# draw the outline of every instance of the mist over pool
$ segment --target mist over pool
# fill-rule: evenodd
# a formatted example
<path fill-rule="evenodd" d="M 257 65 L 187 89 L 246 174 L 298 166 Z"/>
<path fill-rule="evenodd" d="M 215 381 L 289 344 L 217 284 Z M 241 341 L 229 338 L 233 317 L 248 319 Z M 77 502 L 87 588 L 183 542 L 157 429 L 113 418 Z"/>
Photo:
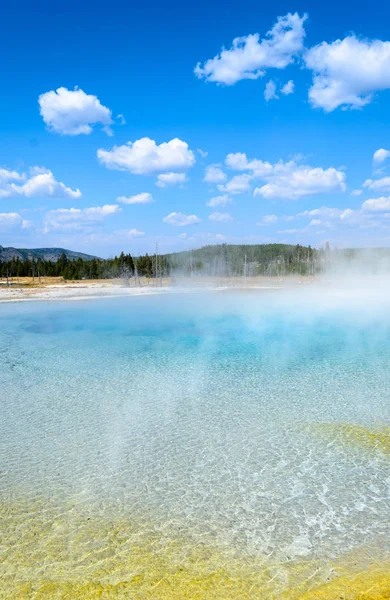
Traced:
<path fill-rule="evenodd" d="M 214 573 L 214 591 L 187 597 L 256 598 L 262 589 L 263 597 L 281 597 L 299 583 L 296 595 L 333 578 L 332 562 L 367 547 L 378 560 L 388 560 L 390 471 L 389 467 L 390 299 L 384 286 L 375 291 L 357 286 L 341 291 L 327 288 L 253 293 L 179 294 L 82 302 L 29 303 L 0 306 L 1 446 L 1 512 L 7 523 L 3 537 L 4 557 L 1 576 L 18 596 L 42 589 L 48 584 L 88 584 L 114 587 L 126 583 L 134 597 L 181 598 L 175 587 L 181 576 L 189 590 L 191 569 L 196 565 L 198 579 Z M 229 572 L 239 564 L 250 565 L 248 577 L 254 585 L 240 588 Z M 217 587 L 222 567 L 225 574 L 223 595 Z M 58 597 L 78 597 L 77 588 Z"/>

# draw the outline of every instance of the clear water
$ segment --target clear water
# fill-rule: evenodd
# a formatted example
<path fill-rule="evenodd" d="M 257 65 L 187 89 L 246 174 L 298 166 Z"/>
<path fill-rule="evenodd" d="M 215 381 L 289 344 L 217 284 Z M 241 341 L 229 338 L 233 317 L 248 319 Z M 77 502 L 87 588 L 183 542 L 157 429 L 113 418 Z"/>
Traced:
<path fill-rule="evenodd" d="M 0 370 L 1 392 L 0 453 L 0 492 L 2 504 L 44 497 L 71 507 L 83 506 L 135 519 L 140 517 L 156 524 L 167 540 L 180 532 L 201 543 L 231 549 L 243 556 L 271 557 L 278 561 L 335 557 L 363 544 L 390 539 L 388 511 L 390 479 L 389 456 L 381 448 L 363 447 L 342 438 L 336 430 L 318 428 L 318 424 L 356 424 L 372 430 L 389 425 L 390 355 L 390 312 L 385 302 L 374 310 L 365 303 L 324 305 L 320 296 L 283 298 L 279 292 L 259 295 L 231 294 L 190 294 L 66 303 L 29 303 L 0 306 Z"/>

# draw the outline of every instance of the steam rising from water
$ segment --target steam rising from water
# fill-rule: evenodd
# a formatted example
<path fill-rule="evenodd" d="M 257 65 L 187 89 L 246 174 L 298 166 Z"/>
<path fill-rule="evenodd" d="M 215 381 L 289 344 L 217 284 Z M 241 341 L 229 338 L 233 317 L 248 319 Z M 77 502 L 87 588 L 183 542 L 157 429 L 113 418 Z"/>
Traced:
<path fill-rule="evenodd" d="M 26 509 L 19 514 L 19 526 L 27 532 L 31 517 L 28 506 L 33 506 L 37 498 L 50 498 L 61 514 L 69 514 L 67 536 L 70 543 L 76 534 L 72 529 L 73 515 L 90 511 L 92 519 L 152 523 L 168 545 L 186 537 L 186 547 L 213 547 L 224 556 L 233 551 L 242 560 L 291 566 L 304 559 L 323 566 L 336 557 L 368 543 L 377 550 L 389 538 L 388 509 L 390 477 L 388 455 L 381 444 L 358 444 L 342 428 L 357 427 L 364 437 L 385 435 L 389 419 L 390 299 L 387 281 L 365 282 L 361 287 L 355 279 L 336 288 L 325 281 L 318 287 L 258 294 L 222 293 L 92 301 L 87 303 L 23 305 L 0 307 L 0 373 L 3 384 L 1 432 L 1 501 L 5 507 L 22 498 Z M 42 556 L 43 571 L 53 578 L 52 558 Z M 7 553 L 4 570 L 22 576 Z M 291 578 L 282 578 L 277 585 L 291 585 Z M 26 562 L 32 548 L 23 548 Z M 139 544 L 146 543 L 140 528 Z M 47 517 L 61 524 L 62 517 Z M 6 533 L 5 545 L 12 543 Z"/>

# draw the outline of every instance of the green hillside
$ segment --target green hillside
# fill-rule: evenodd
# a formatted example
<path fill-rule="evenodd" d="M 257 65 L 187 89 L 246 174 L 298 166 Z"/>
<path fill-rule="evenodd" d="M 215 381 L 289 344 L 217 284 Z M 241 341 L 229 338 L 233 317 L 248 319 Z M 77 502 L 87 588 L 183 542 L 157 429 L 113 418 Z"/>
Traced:
<path fill-rule="evenodd" d="M 84 260 L 92 260 L 95 256 L 61 248 L 48 248 L 26 249 L 19 249 L 11 247 L 6 247 L 0 246 L 0 262 L 6 262 L 15 259 L 24 260 L 39 259 L 50 262 L 56 262 L 64 253 L 69 260 L 75 260 L 80 257 Z"/>

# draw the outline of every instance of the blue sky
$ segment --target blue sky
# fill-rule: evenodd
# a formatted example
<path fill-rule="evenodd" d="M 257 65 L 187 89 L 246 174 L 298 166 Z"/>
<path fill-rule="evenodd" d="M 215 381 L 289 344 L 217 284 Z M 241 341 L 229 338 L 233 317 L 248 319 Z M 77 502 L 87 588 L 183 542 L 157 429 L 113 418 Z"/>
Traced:
<path fill-rule="evenodd" d="M 163 252 L 222 242 L 249 243 L 281 241 L 319 246 L 326 240 L 337 246 L 390 246 L 390 34 L 387 26 L 390 10 L 383 2 L 353 3 L 275 2 L 272 6 L 254 2 L 195 3 L 191 5 L 177 2 L 138 4 L 113 1 L 109 4 L 96 1 L 92 7 L 78 3 L 24 2 L 3 7 L 0 28 L 2 67 L 0 170 L 0 244 L 21 247 L 61 246 L 109 257 L 122 250 L 133 252 L 153 251 L 156 241 Z"/>

